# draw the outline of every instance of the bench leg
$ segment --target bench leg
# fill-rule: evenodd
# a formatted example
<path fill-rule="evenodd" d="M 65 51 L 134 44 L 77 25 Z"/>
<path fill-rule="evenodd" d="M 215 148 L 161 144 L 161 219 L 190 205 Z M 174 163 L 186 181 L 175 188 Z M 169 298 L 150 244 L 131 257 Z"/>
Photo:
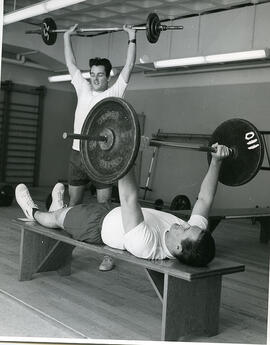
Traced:
<path fill-rule="evenodd" d="M 146 274 L 152 285 L 155 291 L 161 302 L 163 302 L 163 298 L 164 282 L 164 274 L 159 272 L 154 271 L 149 269 L 145 269 Z"/>
<path fill-rule="evenodd" d="M 161 341 L 176 341 L 188 336 L 202 335 L 211 336 L 218 334 L 219 322 L 219 316 L 221 289 L 221 276 L 215 276 L 191 281 L 187 281 L 148 269 L 146 269 L 147 275 L 162 303 L 162 320 Z"/>
<path fill-rule="evenodd" d="M 31 280 L 34 273 L 58 270 L 60 275 L 69 275 L 71 272 L 71 263 L 72 253 L 74 246 L 52 239 L 40 234 L 22 228 L 21 233 L 20 258 L 19 273 L 19 281 Z"/>
<path fill-rule="evenodd" d="M 177 340 L 181 337 L 197 335 L 201 335 L 212 336 L 218 334 L 219 320 L 219 315 L 221 288 L 221 276 L 216 276 L 195 280 L 190 282 L 177 278 L 165 274 L 164 279 L 163 307 L 162 316 L 162 333 L 161 340 L 165 340 L 170 341 Z"/>
<path fill-rule="evenodd" d="M 260 222 L 260 242 L 263 243 L 268 243 L 268 242 L 270 238 L 270 218 L 266 217 L 260 217 L 256 219 Z"/>

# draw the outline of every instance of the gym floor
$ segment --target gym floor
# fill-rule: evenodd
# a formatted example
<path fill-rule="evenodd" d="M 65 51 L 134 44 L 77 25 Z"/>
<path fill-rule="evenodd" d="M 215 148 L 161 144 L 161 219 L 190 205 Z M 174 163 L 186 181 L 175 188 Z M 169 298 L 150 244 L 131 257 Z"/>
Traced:
<path fill-rule="evenodd" d="M 116 268 L 108 273 L 99 272 L 98 268 L 101 258 L 80 249 L 75 249 L 71 277 L 61 277 L 54 272 L 37 274 L 32 281 L 18 282 L 20 230 L 12 223 L 12 219 L 24 216 L 14 200 L 12 206 L 0 208 L 0 296 L 1 310 L 0 337 L 35 337 L 58 338 L 69 338 L 84 339 L 159 340 L 161 320 L 161 305 L 144 273 L 140 268 L 124 262 L 116 262 Z M 245 272 L 224 276 L 220 314 L 220 330 L 218 335 L 210 338 L 197 337 L 182 340 L 200 342 L 227 343 L 267 344 L 267 325 L 270 243 L 262 245 L 259 241 L 259 223 L 252 224 L 249 220 L 235 220 L 233 221 L 222 221 L 214 233 L 219 254 L 234 261 L 245 264 L 246 268 Z M 48 190 L 36 189 L 32 191 L 34 199 L 39 200 L 38 204 L 43 207 Z"/>

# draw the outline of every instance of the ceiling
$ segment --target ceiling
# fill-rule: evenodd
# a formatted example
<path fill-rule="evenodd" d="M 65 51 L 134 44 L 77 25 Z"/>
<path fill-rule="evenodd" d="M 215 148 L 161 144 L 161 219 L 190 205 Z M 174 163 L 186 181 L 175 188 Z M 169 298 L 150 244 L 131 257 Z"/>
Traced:
<path fill-rule="evenodd" d="M 57 10 L 45 15 L 32 17 L 24 21 L 39 26 L 45 17 L 51 17 L 57 22 L 57 27 L 65 29 L 76 23 L 85 28 L 97 27 L 102 28 L 119 26 L 120 28 L 124 24 L 140 25 L 145 23 L 148 14 L 152 12 L 156 12 L 161 20 L 171 20 L 189 16 L 194 16 L 215 11 L 220 11 L 242 6 L 247 6 L 270 1 L 270 0 L 87 0 L 80 3 Z M 63 69 L 64 65 L 60 66 L 58 62 L 55 66 L 51 60 L 46 63 L 44 58 L 40 52 L 35 53 L 24 51 L 20 48 L 17 50 L 8 45 L 3 45 L 3 57 L 7 54 L 17 54 L 26 53 L 30 53 L 25 55 L 26 59 L 43 65 L 52 67 L 51 70 L 58 70 Z M 33 5 L 39 2 L 35 0 L 4 0 L 4 14 L 29 6 Z"/>
<path fill-rule="evenodd" d="M 156 12 L 161 20 L 173 19 L 185 16 L 196 15 L 211 11 L 224 10 L 232 7 L 257 3 L 264 2 L 266 0 L 87 0 L 77 4 L 51 12 L 49 15 L 52 16 L 57 23 L 58 28 L 66 28 L 76 23 L 85 27 L 107 27 L 120 26 L 127 24 L 137 25 L 145 23 L 147 14 L 151 12 Z M 30 0 L 4 0 L 4 14 L 28 6 L 38 3 L 40 1 Z M 44 15 L 37 16 L 27 20 L 28 23 L 39 24 L 44 19 Z"/>

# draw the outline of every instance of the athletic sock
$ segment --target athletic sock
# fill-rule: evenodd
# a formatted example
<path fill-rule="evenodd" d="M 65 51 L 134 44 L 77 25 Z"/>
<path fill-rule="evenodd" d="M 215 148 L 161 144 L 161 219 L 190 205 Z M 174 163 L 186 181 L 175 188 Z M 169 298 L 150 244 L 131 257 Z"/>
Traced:
<path fill-rule="evenodd" d="M 37 208 L 33 208 L 32 211 L 32 213 L 33 219 L 35 214 L 39 209 Z"/>

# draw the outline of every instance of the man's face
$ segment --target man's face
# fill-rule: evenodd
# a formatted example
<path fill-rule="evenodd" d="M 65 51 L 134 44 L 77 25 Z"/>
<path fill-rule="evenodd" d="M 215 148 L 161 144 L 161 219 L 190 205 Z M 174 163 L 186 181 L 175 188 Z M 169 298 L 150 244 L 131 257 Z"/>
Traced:
<path fill-rule="evenodd" d="M 105 67 L 101 65 L 97 66 L 95 65 L 91 67 L 90 74 L 90 81 L 94 91 L 101 92 L 105 91 L 108 87 L 108 78 L 106 77 L 105 68 Z"/>
<path fill-rule="evenodd" d="M 189 239 L 194 242 L 197 241 L 201 233 L 202 229 L 196 226 L 192 226 L 190 225 L 186 222 L 184 222 L 184 223 L 180 225 L 176 223 L 171 226 L 170 230 L 171 236 L 173 236 L 175 244 L 175 251 L 179 253 L 182 251 L 181 242 L 185 240 L 185 239 Z"/>

